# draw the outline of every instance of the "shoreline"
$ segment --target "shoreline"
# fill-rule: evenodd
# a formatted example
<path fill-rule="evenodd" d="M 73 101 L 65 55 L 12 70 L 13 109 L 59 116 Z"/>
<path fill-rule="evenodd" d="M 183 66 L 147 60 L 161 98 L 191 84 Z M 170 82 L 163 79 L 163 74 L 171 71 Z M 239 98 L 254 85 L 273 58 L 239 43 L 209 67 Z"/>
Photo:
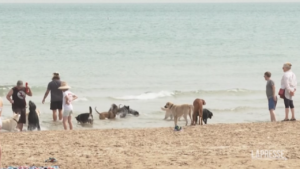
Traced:
<path fill-rule="evenodd" d="M 59 168 L 94 168 L 98 167 L 111 168 L 218 168 L 279 168 L 283 167 L 300 168 L 300 143 L 298 142 L 300 126 L 300 122 L 295 122 L 279 122 L 273 123 L 269 122 L 247 123 L 223 124 L 210 124 L 202 126 L 191 126 L 183 127 L 183 131 L 175 132 L 172 127 L 133 129 L 101 129 L 81 130 L 65 131 L 61 130 L 53 131 L 49 131 L 14 133 L 1 133 L 0 136 L 2 151 L 2 167 L 18 165 L 33 165 L 37 166 L 48 165 L 53 165 L 44 163 L 47 158 L 52 157 L 56 158 L 59 162 L 53 164 L 61 167 Z M 283 156 L 288 160 L 263 158 L 261 159 L 252 159 L 252 153 L 258 150 L 284 150 Z"/>

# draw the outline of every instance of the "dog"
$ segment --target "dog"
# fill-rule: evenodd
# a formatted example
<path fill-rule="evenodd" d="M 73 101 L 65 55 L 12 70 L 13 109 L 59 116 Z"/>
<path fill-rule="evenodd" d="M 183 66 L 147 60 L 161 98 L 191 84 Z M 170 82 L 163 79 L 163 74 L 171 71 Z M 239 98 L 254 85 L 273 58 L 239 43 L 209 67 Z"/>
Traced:
<path fill-rule="evenodd" d="M 14 113 L 12 118 L 8 119 L 2 121 L 2 125 L 1 129 L 9 131 L 19 131 L 17 128 L 17 126 L 20 116 L 21 115 L 17 114 Z"/>
<path fill-rule="evenodd" d="M 37 127 L 37 130 L 40 130 L 39 116 L 36 110 L 36 106 L 34 102 L 30 101 L 29 102 L 29 111 L 27 119 L 28 119 L 28 123 L 27 130 L 30 131 L 35 130 Z"/>
<path fill-rule="evenodd" d="M 207 104 L 206 103 L 203 99 L 195 99 L 193 103 L 194 108 L 193 113 L 193 119 L 191 125 L 196 125 L 197 123 L 197 116 L 199 116 L 199 126 L 200 124 L 203 125 L 203 105 Z"/>
<path fill-rule="evenodd" d="M 194 107 L 188 104 L 178 105 L 174 105 L 173 103 L 169 102 L 167 102 L 165 106 L 164 107 L 164 108 L 169 109 L 172 113 L 174 117 L 175 128 L 177 126 L 177 122 L 179 117 L 183 116 L 186 122 L 186 127 L 188 123 L 187 116 L 188 114 L 191 120 L 191 115 L 193 108 Z"/>
<path fill-rule="evenodd" d="M 210 118 L 211 119 L 213 115 L 213 113 L 207 109 L 204 108 L 203 111 L 203 121 L 206 125 L 207 123 L 207 119 Z M 195 118 L 196 124 L 198 120 L 198 117 L 197 119 L 198 115 L 197 115 L 196 119 L 197 118 L 196 120 Z"/>
<path fill-rule="evenodd" d="M 116 104 L 112 104 L 108 112 L 104 112 L 100 113 L 98 112 L 96 107 L 95 106 L 95 110 L 99 115 L 99 119 L 102 120 L 107 119 L 105 118 L 110 119 L 114 119 L 116 116 L 118 112 L 118 108 L 119 109 L 117 105 Z"/>
<path fill-rule="evenodd" d="M 170 118 L 170 120 L 173 120 L 174 117 L 171 110 L 161 107 L 161 110 L 164 111 L 165 111 L 165 116 L 164 120 L 168 120 L 166 119 Z M 178 120 L 179 122 L 182 116 L 180 117 L 178 117 Z"/>
<path fill-rule="evenodd" d="M 119 112 L 122 112 L 120 114 L 120 118 L 125 118 L 127 114 L 130 114 L 136 116 L 136 117 L 139 116 L 139 112 L 130 108 L 129 106 L 122 106 L 124 107 L 120 108 Z"/>
<path fill-rule="evenodd" d="M 93 124 L 93 120 L 92 109 L 90 105 L 89 110 L 91 112 L 87 113 L 83 113 L 79 115 L 76 117 L 75 117 L 78 123 L 81 124 L 88 123 Z"/>

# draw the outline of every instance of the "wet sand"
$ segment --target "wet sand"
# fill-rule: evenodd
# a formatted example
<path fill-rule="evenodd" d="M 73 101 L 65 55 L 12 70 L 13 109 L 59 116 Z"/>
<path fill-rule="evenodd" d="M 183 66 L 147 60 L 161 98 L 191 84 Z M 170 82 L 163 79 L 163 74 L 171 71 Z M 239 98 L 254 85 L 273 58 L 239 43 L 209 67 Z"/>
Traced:
<path fill-rule="evenodd" d="M 14 133 L 0 133 L 0 140 L 3 151 L 2 162 L 3 167 L 14 165 L 48 165 L 43 161 L 50 157 L 54 157 L 59 161 L 54 165 L 58 165 L 63 169 L 103 168 L 114 169 L 124 168 L 129 169 L 160 169 L 165 168 L 169 169 L 180 168 L 186 169 L 203 168 L 283 168 L 300 168 L 300 122 L 279 122 L 275 123 L 253 123 L 231 124 L 213 124 L 202 126 L 184 127 L 183 131 L 178 132 L 174 132 L 172 128 L 128 129 L 107 129 L 67 131 L 49 131 Z M 287 160 L 261 159 L 252 159 L 251 151 L 257 152 L 255 150 L 283 150 L 283 156 Z"/>

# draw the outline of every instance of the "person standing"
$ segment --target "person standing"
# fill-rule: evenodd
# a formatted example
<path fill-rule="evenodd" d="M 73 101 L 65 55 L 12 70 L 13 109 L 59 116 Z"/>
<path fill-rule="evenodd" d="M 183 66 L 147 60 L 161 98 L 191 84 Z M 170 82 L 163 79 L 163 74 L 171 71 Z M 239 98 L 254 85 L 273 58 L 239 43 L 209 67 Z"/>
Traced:
<path fill-rule="evenodd" d="M 271 73 L 269 72 L 265 72 L 264 77 L 267 82 L 266 87 L 266 93 L 268 101 L 269 110 L 271 119 L 271 122 L 276 122 L 275 112 L 274 112 L 276 108 L 277 101 L 277 97 L 275 93 L 275 84 L 273 80 L 271 80 Z"/>
<path fill-rule="evenodd" d="M 59 120 L 62 120 L 62 104 L 63 95 L 62 91 L 58 89 L 60 87 L 61 83 L 59 73 L 55 72 L 56 73 L 53 73 L 52 81 L 48 83 L 48 86 L 43 99 L 42 102 L 44 104 L 47 97 L 50 91 L 51 93 L 50 110 L 54 111 L 53 112 L 53 121 L 57 121 L 57 110 L 59 113 Z"/>
<path fill-rule="evenodd" d="M 13 87 L 8 93 L 6 97 L 8 101 L 12 104 L 12 109 L 14 113 L 19 114 L 20 114 L 20 118 L 18 122 L 18 128 L 19 128 L 21 132 L 23 128 L 23 124 L 27 123 L 26 122 L 26 95 L 31 96 L 32 96 L 32 92 L 30 88 L 27 85 L 26 88 L 23 86 L 23 83 L 20 79 L 17 83 L 17 86 Z"/>
<path fill-rule="evenodd" d="M 63 91 L 63 110 L 64 108 L 63 115 L 63 125 L 65 130 L 67 130 L 67 120 L 69 125 L 70 130 L 72 130 L 73 127 L 72 126 L 71 116 L 73 112 L 73 110 L 72 101 L 76 100 L 78 97 L 70 91 L 69 92 L 70 86 L 68 86 L 66 82 L 61 82 L 61 86 L 57 89 L 59 89 Z"/>
<path fill-rule="evenodd" d="M 291 70 L 292 64 L 290 63 L 285 63 L 283 66 L 284 75 L 283 76 L 281 82 L 281 89 L 285 89 L 284 94 L 285 114 L 285 119 L 282 121 L 289 121 L 288 114 L 289 116 L 289 110 L 291 110 L 292 116 L 293 117 L 289 120 L 292 121 L 296 121 L 295 116 L 295 112 L 294 108 L 293 97 L 296 91 L 297 83 L 296 76 Z"/>

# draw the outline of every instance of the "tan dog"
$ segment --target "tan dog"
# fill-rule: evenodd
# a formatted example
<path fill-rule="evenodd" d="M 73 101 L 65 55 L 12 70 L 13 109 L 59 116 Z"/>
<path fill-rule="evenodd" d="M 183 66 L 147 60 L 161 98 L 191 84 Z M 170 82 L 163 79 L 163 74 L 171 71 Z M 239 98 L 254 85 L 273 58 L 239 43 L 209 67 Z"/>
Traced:
<path fill-rule="evenodd" d="M 111 107 L 108 112 L 105 112 L 99 113 L 95 107 L 95 111 L 99 114 L 99 119 L 102 120 L 107 119 L 105 118 L 109 119 L 113 119 L 115 118 L 118 111 L 118 106 L 114 104 L 112 104 Z"/>
<path fill-rule="evenodd" d="M 19 131 L 17 128 L 17 124 L 19 120 L 20 116 L 21 115 L 17 114 L 14 113 L 12 118 L 8 119 L 2 121 L 2 125 L 1 129 L 9 131 Z"/>
<path fill-rule="evenodd" d="M 193 108 L 194 107 L 188 104 L 178 105 L 174 105 L 173 103 L 169 102 L 167 102 L 165 106 L 164 107 L 164 108 L 169 109 L 172 113 L 174 117 L 174 122 L 176 127 L 177 126 L 177 122 L 179 117 L 183 116 L 186 122 L 186 126 L 188 123 L 187 116 L 188 114 L 191 120 L 191 115 Z"/>
<path fill-rule="evenodd" d="M 171 110 L 166 108 L 161 107 L 161 110 L 164 111 L 165 111 L 165 116 L 164 120 L 167 120 L 169 117 L 172 121 L 173 119 L 173 114 Z"/>
<path fill-rule="evenodd" d="M 197 123 L 197 118 L 199 115 L 199 126 L 200 124 L 203 125 L 203 105 L 207 104 L 206 103 L 203 99 L 195 99 L 193 103 L 194 108 L 193 115 L 193 119 L 191 125 L 196 125 Z"/>

